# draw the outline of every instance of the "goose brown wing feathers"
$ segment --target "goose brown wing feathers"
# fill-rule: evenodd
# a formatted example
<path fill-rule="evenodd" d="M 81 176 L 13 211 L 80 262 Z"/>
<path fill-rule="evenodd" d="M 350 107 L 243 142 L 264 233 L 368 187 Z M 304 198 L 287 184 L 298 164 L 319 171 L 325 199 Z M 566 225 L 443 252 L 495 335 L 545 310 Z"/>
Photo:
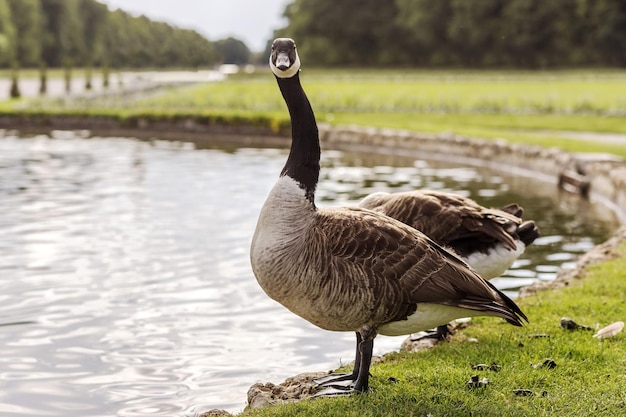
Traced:
<path fill-rule="evenodd" d="M 421 190 L 379 195 L 375 198 L 364 200 L 361 206 L 387 215 L 423 232 L 441 245 L 449 245 L 457 249 L 464 249 L 466 240 L 470 240 L 474 246 L 476 242 L 500 242 L 511 250 L 515 250 L 516 246 L 514 232 L 521 223 L 521 218 L 517 216 L 522 210 L 518 205 L 514 204 L 498 209 L 488 209 L 468 198 L 450 193 L 428 190 Z M 459 248 L 455 247 L 458 242 Z"/>
<path fill-rule="evenodd" d="M 373 321 L 388 322 L 404 319 L 415 311 L 415 303 L 430 303 L 447 305 L 494 313 L 515 324 L 520 324 L 520 317 L 524 317 L 519 309 L 512 311 L 508 301 L 496 290 L 477 274 L 462 260 L 441 247 L 421 232 L 385 216 L 356 208 L 344 208 L 319 211 L 319 227 L 323 232 L 328 248 L 328 273 L 339 273 L 343 275 L 338 281 L 347 282 L 356 278 L 359 282 L 352 282 L 352 287 L 366 287 L 368 292 L 374 295 L 371 308 Z"/>

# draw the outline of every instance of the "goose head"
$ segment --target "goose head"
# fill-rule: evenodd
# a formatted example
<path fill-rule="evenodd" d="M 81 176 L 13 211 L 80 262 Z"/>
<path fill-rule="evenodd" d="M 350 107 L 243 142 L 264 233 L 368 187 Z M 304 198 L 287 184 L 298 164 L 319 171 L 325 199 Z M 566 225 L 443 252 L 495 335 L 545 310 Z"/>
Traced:
<path fill-rule="evenodd" d="M 275 76 L 279 78 L 291 78 L 300 70 L 300 60 L 297 51 L 295 42 L 289 38 L 278 38 L 273 41 L 271 48 L 271 52 L 269 62 L 270 67 Z"/>

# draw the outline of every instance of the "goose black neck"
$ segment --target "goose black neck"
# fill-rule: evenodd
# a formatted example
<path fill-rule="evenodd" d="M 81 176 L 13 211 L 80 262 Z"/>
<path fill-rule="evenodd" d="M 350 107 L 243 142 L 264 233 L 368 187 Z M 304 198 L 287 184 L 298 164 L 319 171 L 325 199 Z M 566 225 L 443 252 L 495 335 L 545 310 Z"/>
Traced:
<path fill-rule="evenodd" d="M 301 85 L 298 72 L 292 78 L 277 78 L 278 85 L 289 110 L 292 132 L 292 142 L 289 156 L 280 176 L 287 175 L 297 181 L 304 190 L 308 200 L 314 205 L 314 194 L 319 177 L 320 167 L 319 163 L 321 154 L 318 129 L 313 111 L 309 101 Z"/>

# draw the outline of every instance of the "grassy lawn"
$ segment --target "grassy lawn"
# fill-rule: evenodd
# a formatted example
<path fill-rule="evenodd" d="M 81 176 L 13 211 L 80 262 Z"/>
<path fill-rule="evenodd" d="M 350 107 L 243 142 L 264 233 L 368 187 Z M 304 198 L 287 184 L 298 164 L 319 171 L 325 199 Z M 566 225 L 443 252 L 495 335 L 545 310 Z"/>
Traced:
<path fill-rule="evenodd" d="M 303 84 L 316 112 L 318 121 L 334 125 L 354 125 L 403 129 L 433 133 L 449 132 L 470 136 L 558 147 L 575 152 L 608 152 L 626 157 L 626 146 L 599 140 L 582 141 L 569 132 L 591 132 L 626 135 L 626 71 L 598 70 L 530 72 L 510 71 L 331 70 L 305 69 L 302 73 Z M 157 93 L 121 97 L 117 96 L 96 99 L 34 100 L 0 104 L 0 112 L 19 110 L 67 112 L 116 115 L 122 118 L 140 115 L 150 115 L 157 118 L 197 116 L 217 120 L 250 120 L 276 127 L 289 124 L 285 106 L 271 73 L 263 70 L 251 75 L 244 74 L 231 77 L 225 82 L 174 88 Z"/>
<path fill-rule="evenodd" d="M 586 72 L 508 73 L 448 73 L 409 71 L 403 74 L 393 70 L 390 74 L 384 71 L 366 72 L 303 70 L 302 75 L 303 84 L 317 114 L 322 120 L 339 116 L 350 118 L 357 114 L 377 115 L 384 121 L 388 115 L 436 114 L 440 116 L 462 114 L 490 116 L 497 115 L 514 115 L 520 117 L 531 115 L 626 116 L 626 72 L 601 72 L 592 77 Z M 271 74 L 264 72 L 256 75 L 232 77 L 226 82 L 203 85 L 180 91 L 175 91 L 139 100 L 135 103 L 140 107 L 155 108 L 237 110 L 280 112 L 284 111 L 284 104 Z M 562 129 L 570 127 L 570 123 L 563 120 L 555 127 L 553 121 L 538 125 L 542 128 Z M 590 129 L 582 124 L 571 121 L 575 129 Z M 616 128 L 609 124 L 608 130 L 612 131 Z M 622 126 L 621 131 L 626 132 L 626 127 Z M 527 127 L 524 122 L 518 127 Z M 601 122 L 598 127 L 605 128 Z"/>
<path fill-rule="evenodd" d="M 385 361 L 372 367 L 372 391 L 368 394 L 349 397 L 302 401 L 298 403 L 243 412 L 243 416 L 430 416 L 601 416 L 614 417 L 626 413 L 626 356 L 624 352 L 626 332 L 602 341 L 592 337 L 593 332 L 580 330 L 572 331 L 560 329 L 560 318 L 568 317 L 597 329 L 626 317 L 626 244 L 619 249 L 620 258 L 592 266 L 583 281 L 560 290 L 545 292 L 519 300 L 519 304 L 529 317 L 530 324 L 521 329 L 490 318 L 474 319 L 471 325 L 450 342 L 418 354 L 396 353 L 388 355 Z M 490 381 L 485 388 L 470 388 L 466 383 L 473 374 Z M 472 369 L 472 364 L 500 364 L 500 372 Z M 557 367 L 534 367 L 547 359 L 553 360 Z M 514 393 L 518 389 L 531 390 L 532 396 L 519 396 Z M 469 338 L 477 339 L 478 343 L 470 342 Z"/>

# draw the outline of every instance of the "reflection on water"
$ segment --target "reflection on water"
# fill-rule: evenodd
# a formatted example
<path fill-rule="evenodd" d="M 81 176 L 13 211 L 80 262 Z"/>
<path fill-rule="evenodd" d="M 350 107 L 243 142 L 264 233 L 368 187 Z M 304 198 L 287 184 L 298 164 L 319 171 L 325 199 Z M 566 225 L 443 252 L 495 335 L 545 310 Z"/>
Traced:
<path fill-rule="evenodd" d="M 82 138 L 60 131 L 55 138 L 0 138 L 0 414 L 4 416 L 78 416 L 193 415 L 211 408 L 243 409 L 247 388 L 255 382 L 280 381 L 295 372 L 329 369 L 352 359 L 353 335 L 323 332 L 288 312 L 261 292 L 249 267 L 248 250 L 257 215 L 284 162 L 286 151 L 271 149 L 196 149 L 190 144 L 158 141 L 148 142 L 119 138 Z M 607 238 L 616 221 L 602 208 L 556 192 L 556 186 L 468 167 L 461 167 L 397 157 L 326 151 L 318 194 L 319 205 L 352 204 L 371 191 L 431 188 L 459 192 L 492 207 L 516 201 L 526 207 L 526 217 L 537 220 L 543 235 L 504 277 L 493 282 L 510 292 L 537 279 L 552 279 L 558 266 L 573 263 L 577 255 Z M 377 338 L 377 353 L 397 348 L 402 338 Z"/>

